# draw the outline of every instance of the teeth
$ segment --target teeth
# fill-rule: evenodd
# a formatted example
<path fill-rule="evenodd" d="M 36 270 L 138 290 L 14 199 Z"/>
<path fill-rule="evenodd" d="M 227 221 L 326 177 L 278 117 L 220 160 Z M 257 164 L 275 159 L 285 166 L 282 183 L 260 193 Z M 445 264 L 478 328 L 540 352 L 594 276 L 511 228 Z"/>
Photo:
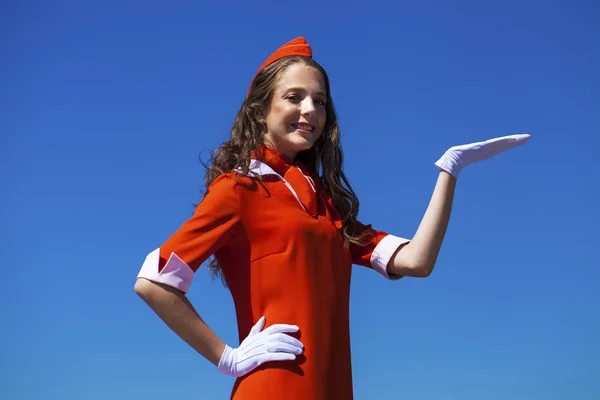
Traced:
<path fill-rule="evenodd" d="M 312 131 L 313 129 L 313 127 L 312 126 L 307 124 L 300 123 L 296 126 L 300 129 L 308 131 Z"/>

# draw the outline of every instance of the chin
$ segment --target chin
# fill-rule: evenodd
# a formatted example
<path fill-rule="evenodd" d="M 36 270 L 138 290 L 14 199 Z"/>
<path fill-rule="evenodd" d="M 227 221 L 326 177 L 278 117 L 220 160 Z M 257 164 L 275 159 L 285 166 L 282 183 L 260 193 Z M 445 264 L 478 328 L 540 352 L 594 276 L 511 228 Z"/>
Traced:
<path fill-rule="evenodd" d="M 308 150 L 313 147 L 318 138 L 318 136 L 308 138 L 303 135 L 296 134 L 289 138 L 289 147 L 296 151 L 301 151 Z"/>
<path fill-rule="evenodd" d="M 311 141 L 295 141 L 294 143 L 290 143 L 290 144 L 289 148 L 296 152 L 298 152 L 308 150 L 312 148 L 315 142 Z"/>

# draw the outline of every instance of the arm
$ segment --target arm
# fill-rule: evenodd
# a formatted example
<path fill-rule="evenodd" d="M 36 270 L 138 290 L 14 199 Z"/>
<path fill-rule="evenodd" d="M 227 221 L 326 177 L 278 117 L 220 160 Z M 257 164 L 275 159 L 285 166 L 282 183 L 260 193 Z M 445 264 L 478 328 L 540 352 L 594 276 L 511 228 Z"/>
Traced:
<path fill-rule="evenodd" d="M 261 317 L 238 348 L 232 348 L 227 345 L 208 327 L 195 310 L 183 292 L 177 289 L 161 283 L 153 282 L 144 278 L 138 278 L 134 287 L 136 292 L 176 334 L 198 352 L 218 367 L 219 371 L 231 376 L 238 377 L 245 375 L 264 363 L 275 361 L 295 360 L 297 356 L 303 352 L 303 344 L 297 339 L 287 334 L 300 331 L 297 325 L 275 324 L 263 330 L 265 323 L 265 318 Z"/>
<path fill-rule="evenodd" d="M 398 249 L 387 265 L 388 275 L 399 276 L 428 277 L 434 268 L 447 228 L 451 211 L 457 179 L 462 169 L 470 164 L 491 158 L 509 149 L 523 145 L 529 140 L 530 134 L 519 134 L 495 138 L 486 141 L 450 147 L 435 164 L 441 170 L 429 205 L 416 233 L 412 240 Z"/>
<path fill-rule="evenodd" d="M 264 329 L 265 317 L 260 317 L 238 348 L 229 347 L 206 325 L 185 296 L 198 268 L 210 255 L 229 246 L 235 248 L 235 237 L 241 232 L 240 203 L 233 178 L 223 177 L 214 181 L 209 192 L 197 207 L 192 217 L 187 220 L 158 248 L 148 254 L 138 274 L 134 287 L 135 291 L 173 331 L 193 348 L 216 366 L 220 372 L 237 377 L 244 375 L 266 362 L 272 361 L 293 360 L 303 351 L 303 343 L 286 333 L 298 332 L 299 328 L 293 325 L 274 324 Z"/>
<path fill-rule="evenodd" d="M 387 268 L 389 275 L 421 277 L 426 277 L 430 275 L 436 262 L 447 228 L 451 212 L 457 178 L 441 170 L 428 207 L 415 235 L 411 241 L 399 249 L 389 263 Z"/>
<path fill-rule="evenodd" d="M 133 289 L 173 331 L 200 354 L 217 366 L 225 348 L 225 344 L 206 324 L 200 317 L 183 292 L 175 288 L 160 283 L 156 283 L 143 278 L 138 278 Z"/>

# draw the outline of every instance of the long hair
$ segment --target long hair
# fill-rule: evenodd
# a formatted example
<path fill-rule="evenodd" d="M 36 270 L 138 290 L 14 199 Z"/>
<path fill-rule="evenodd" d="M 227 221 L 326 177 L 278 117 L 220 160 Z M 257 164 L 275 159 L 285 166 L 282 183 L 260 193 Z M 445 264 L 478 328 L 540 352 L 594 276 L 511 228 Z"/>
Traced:
<path fill-rule="evenodd" d="M 338 122 L 330 89 L 330 81 L 324 68 L 311 58 L 296 56 L 290 56 L 274 62 L 257 74 L 253 81 L 248 94 L 236 116 L 231 130 L 230 139 L 212 152 L 210 162 L 204 180 L 207 193 L 212 182 L 219 176 L 239 168 L 243 175 L 248 175 L 251 152 L 258 151 L 263 142 L 263 135 L 267 132 L 266 119 L 274 92 L 283 73 L 293 64 L 300 63 L 316 68 L 322 75 L 325 81 L 327 98 L 326 109 L 326 121 L 322 134 L 312 147 L 297 154 L 296 159 L 319 174 L 336 209 L 342 217 L 342 225 L 341 232 L 346 244 L 364 245 L 368 235 L 373 233 L 369 230 L 357 233 L 355 229 L 359 207 L 359 201 L 343 171 L 343 159 Z M 208 266 L 214 276 L 222 276 L 218 262 L 213 257 Z"/>

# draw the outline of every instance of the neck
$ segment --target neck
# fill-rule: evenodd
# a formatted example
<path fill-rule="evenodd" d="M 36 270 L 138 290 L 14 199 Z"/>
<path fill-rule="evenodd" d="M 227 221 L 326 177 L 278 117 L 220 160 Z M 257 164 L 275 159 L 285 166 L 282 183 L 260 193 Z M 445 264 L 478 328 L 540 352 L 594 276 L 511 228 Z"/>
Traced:
<path fill-rule="evenodd" d="M 262 151 L 266 150 L 267 151 L 272 153 L 276 153 L 279 157 L 281 157 L 287 161 L 291 164 L 294 164 L 297 154 L 297 152 L 291 151 L 293 152 L 288 152 L 280 150 L 279 148 L 271 143 L 264 142 L 266 143 L 260 146 Z"/>

